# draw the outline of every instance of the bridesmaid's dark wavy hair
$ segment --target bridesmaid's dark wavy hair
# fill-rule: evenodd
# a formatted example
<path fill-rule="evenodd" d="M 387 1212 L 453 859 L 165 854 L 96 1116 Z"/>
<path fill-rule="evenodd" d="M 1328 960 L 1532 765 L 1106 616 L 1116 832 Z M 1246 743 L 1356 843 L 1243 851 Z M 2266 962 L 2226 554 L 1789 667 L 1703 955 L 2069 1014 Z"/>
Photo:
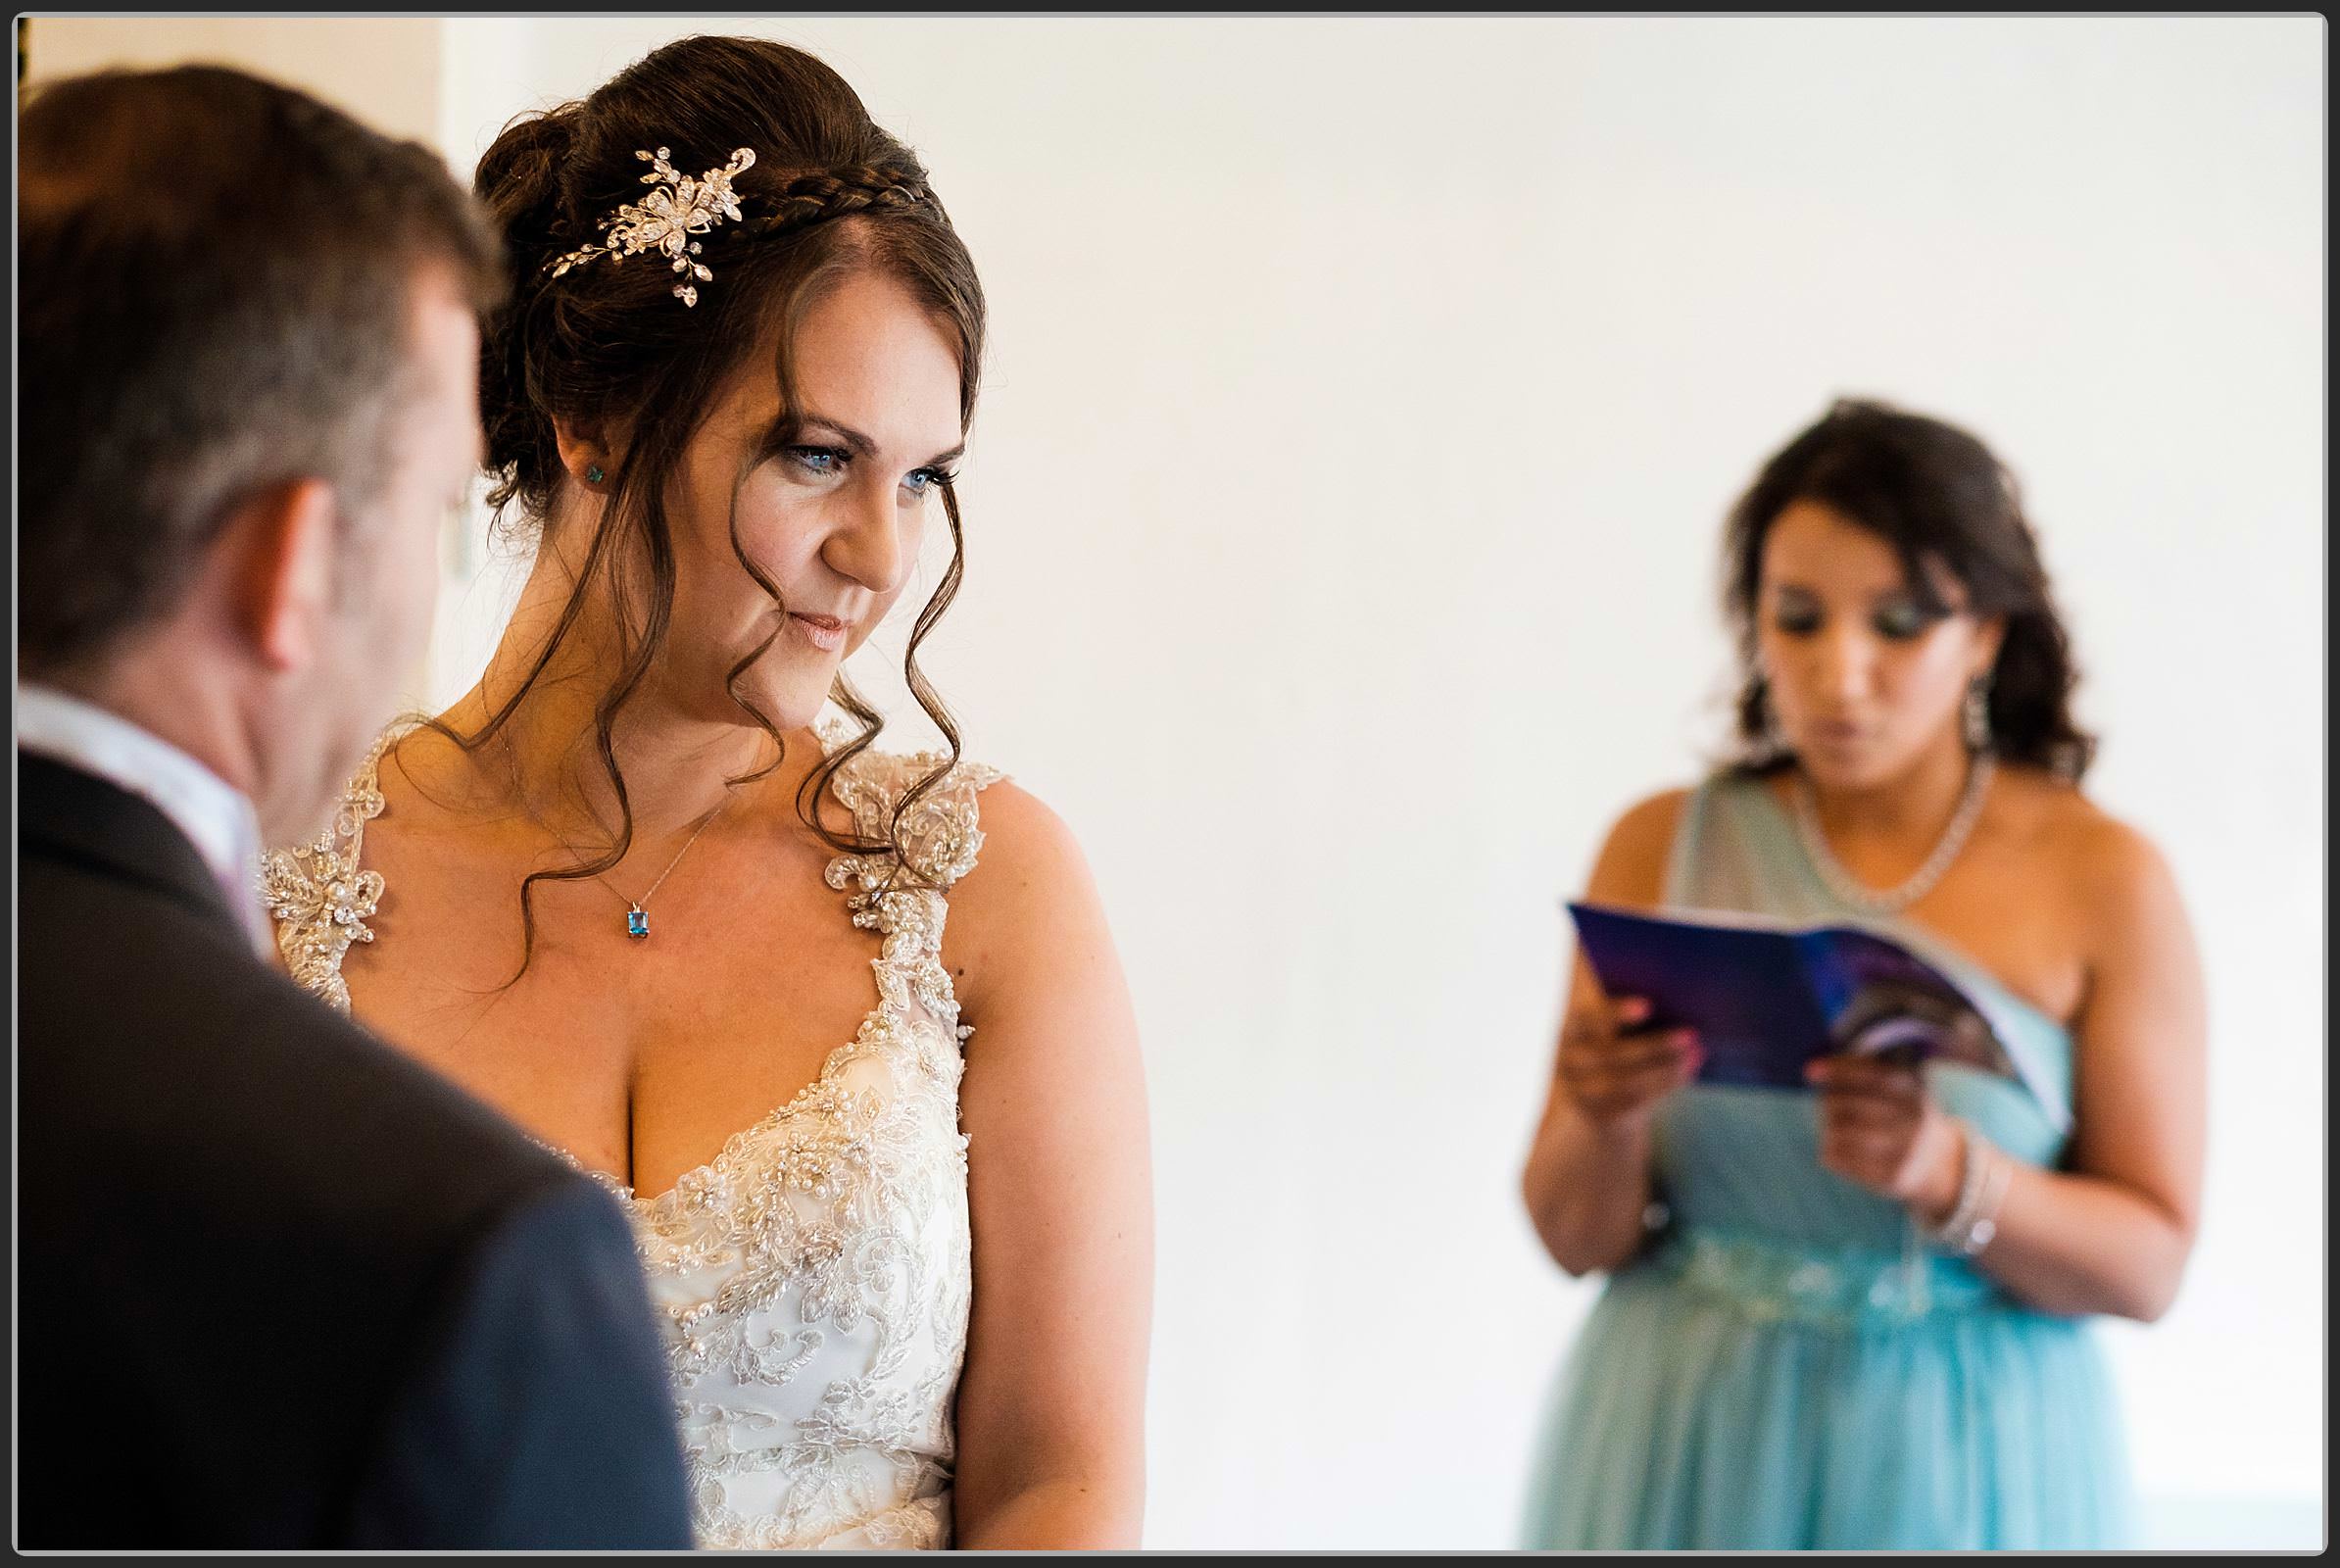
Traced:
<path fill-rule="evenodd" d="M 551 663 L 598 585 L 616 609 L 624 655 L 596 710 L 597 750 L 619 806 L 620 825 L 604 853 L 569 867 L 532 872 L 522 883 L 523 973 L 534 946 L 531 891 L 536 881 L 588 879 L 616 865 L 632 843 L 633 815 L 611 740 L 615 720 L 658 660 L 669 634 L 677 566 L 662 496 L 718 388 L 755 347 L 778 331 L 774 373 L 785 418 L 799 411 L 791 344 L 809 311 L 850 275 L 878 272 L 902 285 L 944 324 L 958 351 L 962 429 L 974 411 L 988 316 L 973 263 L 911 150 L 876 124 L 851 85 L 815 57 L 774 41 L 695 35 L 658 48 L 585 98 L 511 122 L 480 160 L 473 182 L 508 249 L 512 296 L 482 329 L 480 398 L 497 528 L 541 531 L 563 481 L 554 418 L 630 428 L 633 440 L 600 514 L 570 599 L 522 685 L 470 736 L 432 726 L 470 753 L 505 727 Z M 742 146 L 756 160 L 733 181 L 744 218 L 715 225 L 698 258 L 713 272 L 689 308 L 672 292 L 678 277 L 658 255 L 593 260 L 555 276 L 547 264 L 600 238 L 600 222 L 644 194 L 642 151 L 666 150 L 684 174 L 724 167 Z M 938 481 L 953 557 L 909 635 L 903 667 L 909 691 L 946 739 L 949 757 L 902 795 L 885 842 L 838 833 L 822 822 L 817 805 L 830 779 L 878 737 L 884 718 L 840 675 L 830 696 L 861 729 L 811 772 L 797 796 L 798 815 L 841 854 L 899 848 L 900 822 L 961 756 L 957 725 L 918 666 L 917 651 L 954 597 L 963 576 L 963 534 L 955 491 Z M 769 636 L 730 666 L 727 687 L 742 710 L 779 744 L 780 734 L 739 684 L 772 640 Z M 776 605 L 782 595 L 740 543 L 734 485 L 732 554 Z"/>
<path fill-rule="evenodd" d="M 1771 524 L 1794 501 L 1818 502 L 1884 539 L 1898 553 L 1906 579 L 1923 608 L 1936 614 L 1948 612 L 1922 562 L 1936 559 L 1962 584 L 1973 614 L 2006 616 L 2006 632 L 1992 674 L 1987 710 L 1993 748 L 2002 760 L 2041 767 L 2076 783 L 2092 761 L 2097 740 L 2076 726 L 2069 706 L 2079 677 L 2015 477 L 1976 437 L 1956 426 L 1877 401 L 1843 399 L 1769 460 L 1729 514 L 1725 534 L 1724 610 L 1737 645 L 1740 666 L 1735 710 L 1739 768 L 1761 773 L 1786 766 L 1792 759 L 1767 750 L 1766 690 L 1754 652 L 1762 553 Z"/>

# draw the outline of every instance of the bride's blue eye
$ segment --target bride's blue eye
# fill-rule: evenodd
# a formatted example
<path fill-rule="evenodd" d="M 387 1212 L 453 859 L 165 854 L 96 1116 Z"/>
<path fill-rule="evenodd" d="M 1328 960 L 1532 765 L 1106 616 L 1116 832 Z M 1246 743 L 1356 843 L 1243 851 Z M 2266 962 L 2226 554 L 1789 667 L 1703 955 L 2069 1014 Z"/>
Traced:
<path fill-rule="evenodd" d="M 904 478 L 903 487 L 915 496 L 923 496 L 938 485 L 946 485 L 951 482 L 955 476 L 951 470 L 931 466 L 914 470 Z"/>
<path fill-rule="evenodd" d="M 792 446 L 785 450 L 790 460 L 811 474 L 827 477 L 842 473 L 849 460 L 847 454 L 836 448 L 812 446 Z"/>

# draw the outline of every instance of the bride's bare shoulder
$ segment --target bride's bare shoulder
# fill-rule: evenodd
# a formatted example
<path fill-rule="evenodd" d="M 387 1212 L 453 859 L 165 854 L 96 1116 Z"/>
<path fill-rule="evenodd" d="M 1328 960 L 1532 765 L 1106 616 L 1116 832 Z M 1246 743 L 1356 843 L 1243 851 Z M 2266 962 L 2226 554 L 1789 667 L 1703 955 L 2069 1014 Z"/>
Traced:
<path fill-rule="evenodd" d="M 1010 779 L 999 778 L 981 789 L 978 849 L 973 864 L 951 891 L 945 956 L 970 1009 L 979 1008 L 987 982 L 1001 975 L 1019 974 L 1052 955 L 1072 967 L 1086 950 L 1109 948 L 1100 897 L 1089 861 L 1072 827 L 1046 801 Z"/>
<path fill-rule="evenodd" d="M 1071 826 L 1039 796 L 1002 775 L 981 788 L 978 825 L 982 842 L 974 863 L 951 893 L 954 920 L 972 908 L 978 917 L 997 906 L 1005 907 L 1022 898 L 1073 893 L 1089 888 L 1092 879 L 1084 853 Z"/>

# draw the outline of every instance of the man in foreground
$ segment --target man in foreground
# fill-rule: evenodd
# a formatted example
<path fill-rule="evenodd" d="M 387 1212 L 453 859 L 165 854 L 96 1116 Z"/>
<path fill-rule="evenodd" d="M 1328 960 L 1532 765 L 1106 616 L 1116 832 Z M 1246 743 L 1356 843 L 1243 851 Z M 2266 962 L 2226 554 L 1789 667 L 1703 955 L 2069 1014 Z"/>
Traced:
<path fill-rule="evenodd" d="M 259 845 L 314 839 L 428 637 L 440 530 L 478 464 L 476 317 L 501 287 L 495 243 L 434 155 L 385 139 L 302 94 L 215 67 L 59 81 L 32 99 L 20 122 L 19 1071 L 19 1545 L 25 1548 L 687 1547 L 691 1540 L 664 1365 L 625 1221 L 609 1198 L 486 1108 L 331 1012 L 271 966 L 256 884 Z"/>

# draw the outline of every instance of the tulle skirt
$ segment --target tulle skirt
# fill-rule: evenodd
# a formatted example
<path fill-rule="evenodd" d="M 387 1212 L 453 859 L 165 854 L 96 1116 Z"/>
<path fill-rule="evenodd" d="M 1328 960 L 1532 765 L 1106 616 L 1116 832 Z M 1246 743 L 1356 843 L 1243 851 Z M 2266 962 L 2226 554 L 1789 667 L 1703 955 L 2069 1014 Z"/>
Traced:
<path fill-rule="evenodd" d="M 2085 1321 L 2023 1310 L 1950 1259 L 1928 1258 L 1914 1314 L 1901 1298 L 1910 1275 L 1898 1257 L 1806 1254 L 1782 1270 L 1776 1247 L 1748 1255 L 1727 1244 L 1670 1248 L 1611 1280 L 1554 1387 L 1531 1476 L 1523 1544 L 1557 1549 L 2092 1549 L 2128 1545 L 2133 1508 L 2110 1371 Z"/>

